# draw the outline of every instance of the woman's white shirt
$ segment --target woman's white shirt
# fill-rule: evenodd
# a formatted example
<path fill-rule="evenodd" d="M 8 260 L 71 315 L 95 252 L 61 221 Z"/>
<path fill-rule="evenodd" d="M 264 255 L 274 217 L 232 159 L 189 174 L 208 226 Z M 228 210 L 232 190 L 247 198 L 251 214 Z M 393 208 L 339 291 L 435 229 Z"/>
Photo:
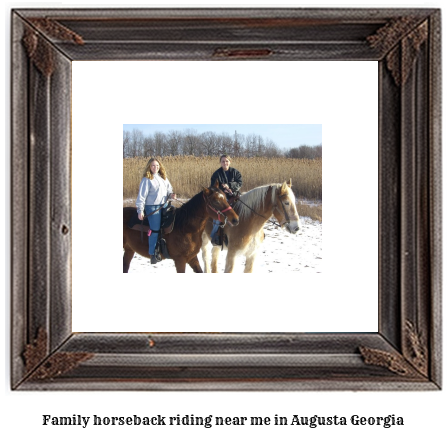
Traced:
<path fill-rule="evenodd" d="M 136 205 L 138 213 L 144 213 L 144 205 L 160 205 L 164 203 L 168 200 L 168 194 L 172 193 L 173 191 L 172 187 L 168 179 L 164 180 L 159 174 L 154 174 L 152 180 L 144 177 L 140 183 L 139 190 L 136 202 Z"/>

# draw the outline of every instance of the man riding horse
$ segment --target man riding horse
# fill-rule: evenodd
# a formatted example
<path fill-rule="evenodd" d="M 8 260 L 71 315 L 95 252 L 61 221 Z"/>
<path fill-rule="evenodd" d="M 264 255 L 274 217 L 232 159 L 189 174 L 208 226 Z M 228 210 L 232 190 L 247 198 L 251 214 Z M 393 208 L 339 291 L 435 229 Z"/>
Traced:
<path fill-rule="evenodd" d="M 237 199 L 238 192 L 242 186 L 242 178 L 241 174 L 237 169 L 230 167 L 231 161 L 229 155 L 223 154 L 220 158 L 221 167 L 214 172 L 211 178 L 211 186 L 213 186 L 217 179 L 219 183 L 219 187 L 225 194 L 230 205 Z M 213 228 L 211 234 L 211 241 L 214 246 L 223 246 L 223 236 L 218 232 L 221 227 L 221 222 L 218 220 L 213 220 Z"/>

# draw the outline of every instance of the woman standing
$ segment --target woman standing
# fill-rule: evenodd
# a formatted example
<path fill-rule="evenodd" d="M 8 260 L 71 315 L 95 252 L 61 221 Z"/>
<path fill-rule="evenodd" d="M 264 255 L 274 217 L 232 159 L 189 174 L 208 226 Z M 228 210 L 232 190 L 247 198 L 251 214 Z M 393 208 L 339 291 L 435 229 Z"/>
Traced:
<path fill-rule="evenodd" d="M 148 219 L 150 228 L 149 235 L 149 253 L 151 260 L 151 264 L 156 264 L 157 260 L 155 256 L 155 248 L 160 230 L 162 209 L 167 207 L 166 203 L 170 199 L 176 199 L 176 196 L 168 179 L 165 169 L 159 160 L 151 158 L 145 168 L 142 180 L 140 184 L 136 205 L 139 219 L 143 220 L 145 212 Z"/>
<path fill-rule="evenodd" d="M 227 198 L 230 202 L 231 197 L 235 197 L 242 186 L 242 178 L 241 174 L 237 169 L 230 167 L 231 160 L 229 155 L 223 154 L 220 158 L 220 168 L 214 172 L 211 178 L 211 186 L 213 186 L 216 180 L 218 180 L 220 189 L 225 192 Z M 221 223 L 217 220 L 213 220 L 213 228 L 211 234 L 211 241 L 214 246 L 219 246 L 223 244 L 217 232 Z"/>

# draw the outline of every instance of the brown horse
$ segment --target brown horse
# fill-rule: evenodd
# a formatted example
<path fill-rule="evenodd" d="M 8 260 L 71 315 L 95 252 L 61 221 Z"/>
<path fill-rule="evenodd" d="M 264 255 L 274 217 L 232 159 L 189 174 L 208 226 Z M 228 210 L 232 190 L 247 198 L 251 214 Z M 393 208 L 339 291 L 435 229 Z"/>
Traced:
<path fill-rule="evenodd" d="M 228 239 L 228 245 L 224 245 L 224 249 L 228 250 L 225 267 L 225 273 L 232 273 L 237 256 L 245 256 L 246 260 L 244 272 L 251 273 L 256 256 L 264 237 L 263 227 L 267 220 L 273 215 L 283 229 L 292 234 L 296 234 L 301 227 L 300 219 L 296 208 L 295 197 L 291 189 L 292 183 L 290 178 L 289 181 L 281 184 L 271 184 L 255 188 L 242 195 L 234 207 L 239 217 L 240 222 L 238 228 L 232 229 L 225 226 L 224 231 Z M 205 272 L 217 273 L 217 265 L 221 247 L 217 246 L 212 248 L 212 258 L 210 267 L 209 253 L 211 225 L 207 225 L 203 234 L 202 255 L 204 263 Z"/>
<path fill-rule="evenodd" d="M 238 216 L 228 203 L 224 194 L 219 188 L 219 184 L 217 180 L 213 187 L 205 188 L 183 205 L 176 212 L 174 231 L 163 236 L 165 238 L 169 255 L 174 261 L 178 273 L 184 273 L 188 263 L 195 273 L 203 273 L 197 257 L 202 244 L 202 234 L 209 218 L 223 221 L 232 226 L 238 225 L 239 220 Z M 148 239 L 145 235 L 142 242 L 140 231 L 131 230 L 127 225 L 132 216 L 136 212 L 136 207 L 123 207 L 123 246 L 124 250 L 123 263 L 123 274 L 128 272 L 130 263 L 136 251 L 141 256 L 149 258 L 148 249 Z"/>

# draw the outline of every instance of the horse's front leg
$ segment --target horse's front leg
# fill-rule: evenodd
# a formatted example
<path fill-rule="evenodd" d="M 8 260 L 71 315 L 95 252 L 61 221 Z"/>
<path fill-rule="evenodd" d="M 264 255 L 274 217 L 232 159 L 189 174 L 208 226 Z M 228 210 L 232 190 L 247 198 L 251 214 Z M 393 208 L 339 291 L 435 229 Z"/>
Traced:
<path fill-rule="evenodd" d="M 246 261 L 244 271 L 244 273 L 252 273 L 253 271 L 253 267 L 256 257 L 256 253 L 254 253 L 246 257 Z"/>
<path fill-rule="evenodd" d="M 203 273 L 203 272 L 198 259 L 196 255 L 195 257 L 188 262 L 188 263 L 195 273 Z"/>
<path fill-rule="evenodd" d="M 234 251 L 228 250 L 225 266 L 225 273 L 232 273 L 233 271 L 236 258 L 236 252 Z"/>
<path fill-rule="evenodd" d="M 205 273 L 209 273 L 211 272 L 210 267 L 210 256 L 209 252 L 210 244 L 209 246 L 210 240 L 210 239 L 208 235 L 205 230 L 202 235 L 202 248 L 201 246 L 202 254 L 202 258 L 204 265 L 204 271 Z"/>
<path fill-rule="evenodd" d="M 177 273 L 185 273 L 186 267 L 186 260 L 182 258 L 183 259 L 175 259 L 174 261 Z"/>
<path fill-rule="evenodd" d="M 244 271 L 244 273 L 253 273 L 253 266 L 257 256 L 260 246 L 264 239 L 264 232 L 262 229 L 253 239 L 249 246 L 247 247 L 245 252 L 246 260 Z"/>
<path fill-rule="evenodd" d="M 214 246 L 216 247 L 212 247 L 212 253 L 211 268 L 211 272 L 214 273 L 218 273 L 218 269 L 217 268 L 219 256 L 221 251 L 221 247 L 219 246 Z"/>

